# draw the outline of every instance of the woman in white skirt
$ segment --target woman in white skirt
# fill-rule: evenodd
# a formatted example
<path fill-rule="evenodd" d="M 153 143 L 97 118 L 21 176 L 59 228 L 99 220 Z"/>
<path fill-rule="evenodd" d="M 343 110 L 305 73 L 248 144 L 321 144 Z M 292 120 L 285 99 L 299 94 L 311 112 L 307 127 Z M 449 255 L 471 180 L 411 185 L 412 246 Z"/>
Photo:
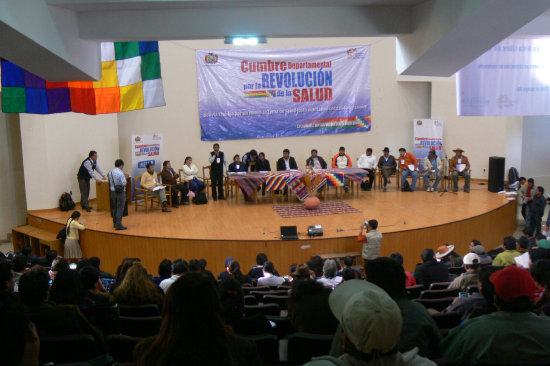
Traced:
<path fill-rule="evenodd" d="M 66 238 L 64 246 L 64 256 L 67 260 L 72 259 L 82 259 L 82 252 L 79 243 L 79 231 L 85 229 L 84 225 L 83 225 L 78 221 L 81 215 L 79 211 L 74 211 L 71 216 L 68 220 L 66 224 Z"/>

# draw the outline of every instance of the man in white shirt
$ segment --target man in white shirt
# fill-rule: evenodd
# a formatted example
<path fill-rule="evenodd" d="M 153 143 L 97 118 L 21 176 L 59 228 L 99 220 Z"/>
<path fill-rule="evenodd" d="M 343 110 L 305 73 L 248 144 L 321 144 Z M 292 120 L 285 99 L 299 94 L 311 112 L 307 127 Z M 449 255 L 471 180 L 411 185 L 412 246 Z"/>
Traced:
<path fill-rule="evenodd" d="M 367 175 L 361 185 L 361 191 L 370 191 L 372 187 L 375 177 L 375 171 L 377 163 L 376 156 L 372 154 L 372 149 L 367 147 L 366 153 L 360 156 L 357 162 L 357 166 L 367 171 Z"/>
<path fill-rule="evenodd" d="M 284 279 L 285 278 L 274 275 L 274 266 L 272 262 L 268 261 L 264 263 L 263 268 L 263 277 L 258 278 L 258 286 L 277 286 L 281 285 L 284 281 Z"/>
<path fill-rule="evenodd" d="M 162 281 L 159 286 L 163 291 L 166 294 L 170 286 L 185 273 L 188 272 L 188 263 L 182 259 L 178 259 L 172 263 L 172 276 Z"/>

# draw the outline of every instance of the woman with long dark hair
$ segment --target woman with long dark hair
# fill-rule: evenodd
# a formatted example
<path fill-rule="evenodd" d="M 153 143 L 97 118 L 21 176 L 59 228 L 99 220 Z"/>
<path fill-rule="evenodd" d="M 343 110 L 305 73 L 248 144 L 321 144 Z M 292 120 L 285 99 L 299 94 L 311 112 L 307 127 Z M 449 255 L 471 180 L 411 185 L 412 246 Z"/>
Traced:
<path fill-rule="evenodd" d="M 181 365 L 206 366 L 212 365 L 243 366 L 262 365 L 254 344 L 230 333 L 224 324 L 222 308 L 216 287 L 211 279 L 199 273 L 187 273 L 175 281 L 170 288 L 167 294 L 162 312 L 162 321 L 159 333 L 155 336 L 144 340 L 136 346 L 134 353 L 135 365 L 140 366 L 154 366 Z"/>
<path fill-rule="evenodd" d="M 245 283 L 252 284 L 252 280 L 251 279 L 248 275 L 244 275 L 241 271 L 240 264 L 236 261 L 235 260 L 230 263 L 229 269 L 231 277 L 235 279 L 241 286 Z"/>
<path fill-rule="evenodd" d="M 64 257 L 68 259 L 68 260 L 72 259 L 77 260 L 82 258 L 82 253 L 79 242 L 79 231 L 86 229 L 78 220 L 80 219 L 81 215 L 79 211 L 74 211 L 71 216 L 67 221 L 66 226 L 66 237 L 64 247 Z"/>
<path fill-rule="evenodd" d="M 147 271 L 140 262 L 134 262 L 127 272 L 121 284 L 114 290 L 113 295 L 117 304 L 130 305 L 157 304 L 161 308 L 164 296 L 162 290 L 151 281 L 147 272 Z"/>

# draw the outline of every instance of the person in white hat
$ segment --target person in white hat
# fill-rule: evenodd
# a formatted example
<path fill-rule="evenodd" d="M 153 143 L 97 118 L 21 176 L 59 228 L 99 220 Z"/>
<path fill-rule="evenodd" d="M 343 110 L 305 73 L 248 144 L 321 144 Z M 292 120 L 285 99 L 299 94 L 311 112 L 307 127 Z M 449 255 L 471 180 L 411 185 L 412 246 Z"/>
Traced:
<path fill-rule="evenodd" d="M 467 292 L 468 290 L 468 286 L 473 285 L 477 285 L 479 278 L 480 264 L 480 260 L 479 256 L 475 253 L 467 253 L 463 258 L 463 265 L 466 271 L 456 278 L 453 281 L 448 287 L 449 289 L 458 288 L 462 290 L 460 291 Z"/>
<path fill-rule="evenodd" d="M 335 365 L 362 366 L 395 365 L 406 366 L 437 365 L 427 358 L 419 357 L 417 348 L 405 353 L 400 353 L 397 347 L 400 337 L 402 326 L 402 318 L 399 308 L 386 292 L 376 285 L 365 281 L 353 279 L 345 282 L 338 286 L 331 294 L 329 298 L 329 304 L 332 312 L 339 321 L 344 333 L 344 342 L 346 353 L 338 358 L 327 356 L 315 358 L 304 366 L 331 366 Z"/>

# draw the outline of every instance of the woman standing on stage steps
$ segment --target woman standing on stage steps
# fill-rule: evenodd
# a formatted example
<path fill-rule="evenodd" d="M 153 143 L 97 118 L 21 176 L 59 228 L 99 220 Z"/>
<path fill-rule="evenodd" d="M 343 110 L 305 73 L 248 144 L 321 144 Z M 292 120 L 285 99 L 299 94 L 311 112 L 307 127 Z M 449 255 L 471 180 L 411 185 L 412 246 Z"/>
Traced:
<path fill-rule="evenodd" d="M 74 211 L 71 216 L 68 220 L 66 224 L 66 238 L 64 246 L 64 256 L 67 260 L 72 259 L 77 260 L 82 258 L 82 253 L 79 242 L 79 231 L 85 230 L 85 226 L 78 221 L 80 219 L 81 215 L 79 211 Z"/>

